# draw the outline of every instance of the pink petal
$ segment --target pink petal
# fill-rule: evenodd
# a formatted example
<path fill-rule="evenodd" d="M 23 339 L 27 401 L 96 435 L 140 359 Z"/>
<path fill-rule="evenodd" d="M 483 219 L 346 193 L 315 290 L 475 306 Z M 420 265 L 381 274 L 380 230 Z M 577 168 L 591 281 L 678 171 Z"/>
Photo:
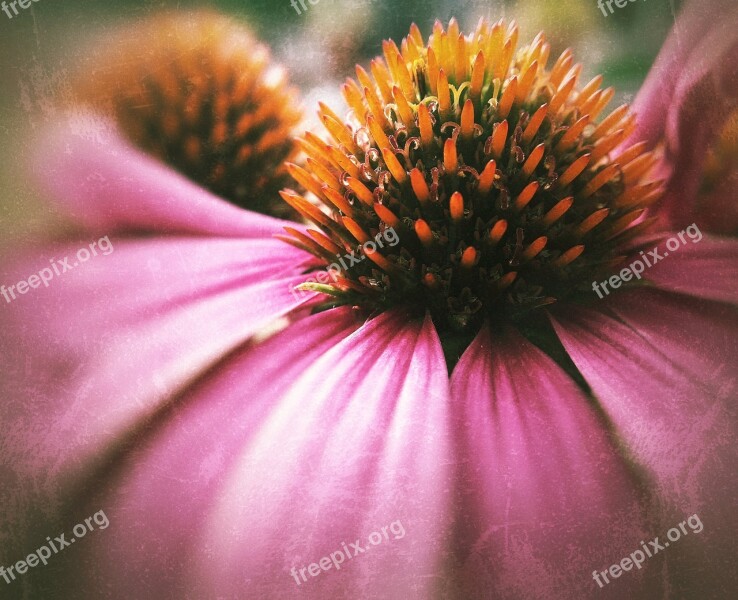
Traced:
<path fill-rule="evenodd" d="M 102 452 L 163 407 L 197 377 L 251 337 L 307 300 L 290 293 L 301 280 L 305 254 L 277 240 L 190 239 L 115 240 L 113 253 L 99 257 L 51 280 L 49 287 L 32 290 L 6 307 L 2 362 L 7 376 L 1 388 L 34 408 L 17 445 L 20 452 L 34 444 L 35 453 L 22 459 L 29 473 L 50 461 L 62 472 L 75 472 L 86 458 Z M 64 247 L 55 256 L 73 255 L 74 248 Z M 54 430 L 39 435 L 52 418 Z M 39 269 L 32 263 L 22 277 Z"/>
<path fill-rule="evenodd" d="M 736 589 L 736 571 L 727 557 L 736 555 L 735 535 L 725 531 L 725 525 L 733 520 L 738 479 L 733 466 L 738 458 L 735 445 L 738 410 L 735 401 L 738 391 L 738 315 L 733 307 L 673 295 L 655 290 L 634 290 L 611 297 L 597 308 L 557 313 L 553 322 L 558 334 L 572 359 L 591 387 L 626 448 L 652 479 L 664 505 L 664 527 L 673 527 L 692 514 L 698 514 L 705 527 L 704 531 L 669 547 L 670 570 L 684 587 L 696 586 L 695 597 L 710 597 L 708 590 Z"/>
<path fill-rule="evenodd" d="M 644 277 L 662 289 L 686 294 L 706 299 L 738 304 L 738 240 L 734 239 L 705 236 L 698 242 L 688 243 L 682 245 L 644 272 Z M 658 244 L 662 256 L 665 243 Z"/>
<path fill-rule="evenodd" d="M 605 423 L 597 415 L 590 401 L 552 360 L 512 329 L 494 336 L 484 329 L 465 353 L 453 373 L 451 383 L 456 428 L 457 452 L 460 461 L 457 542 L 461 590 L 455 598 L 625 598 L 651 598 L 659 586 L 652 581 L 661 568 L 657 561 L 646 570 L 630 572 L 600 589 L 591 572 L 604 570 L 637 548 L 640 540 L 648 534 L 634 476 L 627 471 L 626 464 L 608 437 Z"/>
<path fill-rule="evenodd" d="M 242 209 L 217 197 L 130 145 L 108 124 L 100 123 L 98 117 L 91 116 L 91 131 L 74 122 L 58 124 L 38 141 L 39 152 L 34 167 L 33 177 L 45 194 L 59 205 L 63 213 L 88 230 L 100 234 L 112 234 L 118 231 L 141 231 L 241 237 L 265 237 L 282 231 L 283 226 L 291 223 Z"/>
<path fill-rule="evenodd" d="M 695 204 L 708 148 L 715 142 L 729 115 L 738 105 L 738 11 L 733 0 L 693 0 L 687 2 L 648 77 L 634 103 L 634 109 L 638 115 L 638 129 L 631 140 L 645 140 L 655 144 L 664 139 L 672 174 L 662 209 L 667 223 L 673 228 L 681 228 L 699 219 Z M 731 228 L 738 226 L 738 222 L 732 222 Z"/>
<path fill-rule="evenodd" d="M 85 568 L 73 570 L 71 585 L 96 590 L 103 581 L 109 598 L 151 597 L 264 598 L 433 597 L 448 499 L 448 383 L 441 348 L 430 321 L 409 324 L 403 314 L 384 314 L 358 328 L 349 309 L 336 309 L 307 318 L 252 349 L 241 352 L 186 393 L 149 435 L 138 439 L 136 452 L 89 506 L 105 506 L 113 528 L 99 534 L 84 547 L 85 556 L 70 561 Z M 289 570 L 302 568 L 358 540 L 363 548 L 370 533 L 399 522 L 382 542 L 344 564 L 297 584 Z"/>
<path fill-rule="evenodd" d="M 727 171 L 723 178 L 717 182 L 714 188 L 709 191 L 702 192 L 695 208 L 696 214 L 706 230 L 717 234 L 738 236 L 738 170 Z"/>

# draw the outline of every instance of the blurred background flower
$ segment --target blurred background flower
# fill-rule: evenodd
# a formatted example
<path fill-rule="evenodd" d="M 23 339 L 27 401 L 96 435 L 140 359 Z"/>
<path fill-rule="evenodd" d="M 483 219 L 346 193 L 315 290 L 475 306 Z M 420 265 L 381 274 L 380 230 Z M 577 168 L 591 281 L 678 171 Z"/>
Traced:
<path fill-rule="evenodd" d="M 302 120 L 297 91 L 288 87 L 284 68 L 272 62 L 268 47 L 256 40 L 246 27 L 235 20 L 210 11 L 164 11 L 146 19 L 127 20 L 117 31 L 90 41 L 88 54 L 72 84 L 73 92 L 92 110 L 112 118 L 127 138 L 144 151 L 171 165 L 178 171 L 222 198 L 254 211 L 289 216 L 290 212 L 276 196 L 288 182 L 285 161 L 294 159 L 298 149 L 293 139 L 294 127 Z"/>

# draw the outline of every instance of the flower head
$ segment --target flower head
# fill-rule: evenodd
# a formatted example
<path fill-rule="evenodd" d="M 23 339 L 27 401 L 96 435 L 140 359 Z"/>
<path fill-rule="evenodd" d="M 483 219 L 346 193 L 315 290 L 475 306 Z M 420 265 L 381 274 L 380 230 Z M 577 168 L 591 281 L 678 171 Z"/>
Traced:
<path fill-rule="evenodd" d="M 666 187 L 681 192 L 670 200 L 693 205 L 693 172 L 683 169 L 724 116 L 718 105 L 698 102 L 705 84 L 738 63 L 738 13 L 711 26 L 733 0 L 690 0 L 679 20 L 648 85 L 639 94 L 639 132 L 611 153 L 606 148 L 632 127 L 625 108 L 608 119 L 612 133 L 593 139 L 608 118 L 563 141 L 579 120 L 565 115 L 606 99 L 609 92 L 574 84 L 559 110 L 545 115 L 530 141 L 523 140 L 540 106 L 508 97 L 508 116 L 495 120 L 510 86 L 523 86 L 533 64 L 546 65 L 543 38 L 514 56 L 515 28 L 481 26 L 473 40 L 437 29 L 427 50 L 415 30 L 400 50 L 387 43 L 388 62 L 373 65 L 375 84 L 360 70 L 361 95 L 350 102 L 364 127 L 321 111 L 335 141 L 329 145 L 310 135 L 300 142 L 310 155 L 305 171 L 291 166 L 298 181 L 321 199 L 338 202 L 329 216 L 288 191 L 286 198 L 320 225 L 313 231 L 225 203 L 119 139 L 59 127 L 39 145 L 45 191 L 90 234 L 112 236 L 116 252 L 10 304 L 1 313 L 0 360 L 3 424 L 9 433 L 3 466 L 18 485 L 9 488 L 6 555 L 23 557 L 37 537 L 29 522 L 67 531 L 87 505 L 90 515 L 103 508 L 113 527 L 54 557 L 56 567 L 28 571 L 25 589 L 38 596 L 84 597 L 97 588 L 111 598 L 451 598 L 585 598 L 728 597 L 736 587 L 736 538 L 725 524 L 734 519 L 737 410 L 738 240 L 701 236 L 648 269 L 648 287 L 624 290 L 588 304 L 560 301 L 546 309 L 514 302 L 535 282 L 571 294 L 579 260 L 609 260 L 633 230 L 617 236 L 619 220 L 635 213 L 622 198 L 641 204 L 656 191 L 635 184 L 655 159 L 636 144 L 638 134 L 673 159 Z M 440 310 L 439 291 L 402 297 L 426 256 L 414 224 L 424 219 L 436 244 L 444 227 L 464 245 L 461 255 L 426 252 L 461 279 L 467 247 L 496 256 L 509 274 L 520 228 L 524 253 L 537 224 L 568 196 L 572 204 L 548 224 L 545 247 L 518 265 L 515 281 L 464 321 Z M 399 232 L 354 270 L 344 269 L 331 289 L 338 305 L 354 298 L 378 310 L 401 304 L 370 319 L 344 305 L 316 312 L 289 293 L 316 260 L 272 237 L 286 226 L 295 245 L 309 249 L 325 263 L 374 232 Z M 705 524 L 703 533 L 694 532 L 603 589 L 591 570 L 607 568 L 691 514 Z M 405 539 L 373 547 L 325 573 L 324 556 L 397 520 L 408 531 Z M 77 244 L 51 247 L 15 266 L 3 262 L 1 281 L 21 281 L 53 256 L 72 256 Z M 518 327 L 481 327 L 449 374 L 444 342 L 454 326 L 470 333 L 483 317 Z M 530 82 L 550 108 L 575 71 L 566 52 L 557 86 L 547 87 L 557 70 L 538 67 Z M 551 264 L 567 252 L 547 239 L 562 240 L 601 208 L 617 212 L 582 234 L 580 255 L 565 264 Z M 547 320 L 558 353 L 521 325 Z M 480 256 L 468 270 L 468 294 L 484 292 Z M 449 92 L 423 102 L 435 71 L 436 93 L 443 68 Z M 610 154 L 621 165 L 612 180 L 586 190 L 610 165 Z M 688 39 L 727 40 L 703 62 L 704 48 Z M 415 168 L 425 177 L 428 198 L 421 202 L 412 184 Z M 487 196 L 475 197 L 490 161 L 496 162 Z M 560 190 L 566 171 L 587 153 L 588 164 Z M 525 182 L 520 174 L 540 143 L 545 150 Z M 496 223 L 509 221 L 496 246 L 487 244 Z M 529 201 L 516 208 L 519 195 L 532 182 L 539 184 Z M 691 100 L 664 109 L 673 88 Z M 497 156 L 491 154 L 503 120 L 509 127 Z M 467 83 L 450 58 L 468 56 Z M 457 169 L 447 169 L 446 146 L 456 148 Z M 370 109 L 371 89 L 389 110 Z M 481 82 L 473 69 L 480 52 L 485 65 Z M 689 78 L 674 74 L 690 64 Z"/>
<path fill-rule="evenodd" d="M 268 47 L 258 42 L 241 24 L 221 15 L 201 11 L 195 13 L 159 14 L 133 29 L 125 27 L 103 54 L 84 75 L 83 97 L 96 104 L 105 104 L 122 130 L 136 145 L 171 165 L 191 179 L 241 206 L 266 213 L 293 214 L 280 202 L 271 200 L 285 183 L 284 161 L 294 156 L 297 150 L 290 132 L 302 116 L 296 105 L 296 94 L 287 87 L 282 69 L 271 62 Z"/>
<path fill-rule="evenodd" d="M 384 58 L 374 59 L 369 72 L 357 66 L 357 80 L 347 80 L 342 92 L 353 113 L 346 123 L 323 104 L 320 116 L 331 137 L 328 144 L 308 133 L 301 144 L 309 157 L 305 169 L 291 165 L 292 177 L 321 200 L 331 213 L 328 217 L 290 189 L 282 193 L 285 200 L 319 227 L 306 235 L 292 231 L 293 242 L 331 265 L 346 251 L 362 246 L 367 260 L 341 272 L 331 286 L 303 286 L 332 293 L 334 304 L 354 304 L 382 310 L 398 305 L 412 305 L 430 312 L 439 331 L 476 333 L 484 320 L 513 323 L 527 319 L 531 310 L 568 298 L 618 262 L 624 243 L 642 228 L 631 227 L 660 195 L 660 182 L 647 179 L 658 157 L 639 144 L 613 158 L 612 153 L 632 132 L 635 121 L 626 104 L 600 119 L 614 92 L 601 88 L 602 76 L 579 85 L 580 68 L 568 49 L 549 67 L 549 46 L 541 33 L 529 44 L 517 50 L 518 26 L 481 21 L 472 35 L 463 35 L 453 19 L 446 30 L 437 22 L 427 44 L 415 25 L 399 49 L 393 41 L 384 42 Z M 388 227 L 398 231 L 400 243 L 392 247 L 381 244 L 380 236 Z"/>

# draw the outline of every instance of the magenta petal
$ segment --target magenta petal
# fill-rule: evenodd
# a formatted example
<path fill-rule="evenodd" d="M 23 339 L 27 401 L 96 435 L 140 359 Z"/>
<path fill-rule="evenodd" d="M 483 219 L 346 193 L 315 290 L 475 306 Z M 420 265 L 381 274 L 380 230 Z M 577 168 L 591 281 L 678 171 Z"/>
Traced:
<path fill-rule="evenodd" d="M 738 236 L 738 169 L 726 172 L 710 191 L 701 193 L 696 210 L 700 223 L 704 223 L 705 230 L 717 234 Z"/>
<path fill-rule="evenodd" d="M 660 565 L 651 565 L 651 572 L 630 573 L 615 583 L 600 589 L 591 572 L 604 569 L 632 551 L 648 532 L 633 479 L 587 397 L 551 359 L 513 330 L 493 337 L 486 329 L 479 334 L 452 374 L 451 385 L 460 467 L 457 550 L 462 576 L 460 598 L 656 598 L 652 580 Z"/>
<path fill-rule="evenodd" d="M 199 577 L 208 584 L 201 594 L 210 589 L 226 596 L 237 596 L 244 572 L 250 581 L 250 592 L 262 597 L 291 597 L 299 591 L 289 569 L 304 567 L 358 539 L 366 548 L 368 535 L 394 523 L 398 533 L 352 560 L 341 572 L 326 572 L 302 584 L 298 595 L 310 598 L 369 597 L 377 586 L 396 597 L 430 598 L 439 584 L 434 578 L 440 568 L 442 534 L 446 527 L 448 472 L 448 381 L 441 347 L 430 319 L 408 323 L 405 315 L 389 313 L 377 317 L 311 365 L 292 385 L 241 457 L 210 518 L 202 544 L 213 549 L 213 564 L 201 563 Z"/>
<path fill-rule="evenodd" d="M 705 236 L 699 242 L 683 245 L 648 269 L 644 275 L 650 281 L 656 284 L 659 288 L 707 299 L 738 304 L 738 239 Z M 663 242 L 659 247 L 664 248 Z"/>
<path fill-rule="evenodd" d="M 84 550 L 96 560 L 71 577 L 82 590 L 104 582 L 110 598 L 188 597 L 199 598 L 432 598 L 447 513 L 448 459 L 448 383 L 440 345 L 430 321 L 410 324 L 402 315 L 382 315 L 357 329 L 349 309 L 339 309 L 308 317 L 260 345 L 237 355 L 184 396 L 179 407 L 146 438 L 140 441 L 130 463 L 105 495 L 94 498 L 94 504 L 106 507 L 113 526 Z M 359 540 L 363 549 L 370 533 L 387 528 L 389 538 L 342 565 L 298 585 L 289 570 L 306 566 Z"/>
<path fill-rule="evenodd" d="M 38 142 L 39 154 L 36 160 L 34 177 L 47 195 L 58 203 L 64 213 L 73 218 L 76 224 L 103 235 L 121 231 L 148 231 L 246 237 L 265 237 L 282 231 L 283 226 L 291 223 L 242 209 L 219 198 L 188 180 L 168 167 L 129 145 L 111 126 L 98 123 L 92 136 L 71 124 L 58 125 Z"/>
<path fill-rule="evenodd" d="M 668 224 L 673 228 L 680 228 L 700 220 L 695 205 L 708 148 L 715 142 L 730 113 L 738 107 L 738 9 L 733 0 L 694 0 L 687 2 L 648 77 L 634 103 L 634 109 L 638 116 L 638 128 L 632 140 L 646 140 L 654 145 L 664 139 L 672 174 L 668 184 L 663 210 Z M 733 222 L 729 226 L 734 229 L 738 222 Z"/>
<path fill-rule="evenodd" d="M 580 309 L 573 314 L 558 313 L 553 323 L 570 356 L 589 384 L 633 459 L 645 468 L 664 503 L 666 528 L 674 526 L 696 512 L 705 524 L 704 532 L 669 548 L 669 560 L 674 563 L 672 569 L 685 587 L 695 585 L 701 592 L 694 597 L 711 597 L 707 590 L 725 591 L 736 588 L 736 572 L 729 556 L 735 556 L 737 548 L 734 535 L 725 531 L 725 525 L 733 518 L 738 481 L 734 466 L 738 461 L 735 443 L 738 408 L 735 402 L 738 391 L 738 315 L 733 307 L 677 296 L 654 290 L 640 290 L 618 294 L 602 304 L 602 310 Z"/>
<path fill-rule="evenodd" d="M 84 498 L 72 499 L 73 509 L 78 512 L 80 500 L 90 505 L 90 511 L 103 509 L 110 519 L 111 527 L 72 549 L 83 554 L 64 553 L 55 585 L 68 588 L 65 597 L 85 597 L 84 592 L 90 589 L 105 589 L 109 598 L 193 598 L 188 575 L 202 559 L 197 547 L 203 526 L 234 463 L 262 422 L 275 409 L 273 401 L 315 360 L 351 334 L 360 324 L 347 308 L 311 317 L 259 344 L 242 348 L 198 381 L 169 408 L 150 422 L 150 427 L 133 432 L 127 440 L 134 453 L 128 457 L 113 445 L 94 460 L 83 464 L 92 487 L 84 490 Z M 36 478 L 57 480 L 51 461 L 44 461 L 35 472 Z M 54 435 L 55 415 L 50 414 L 44 428 L 38 427 L 38 435 Z M 53 506 L 59 503 L 57 488 L 51 488 L 47 505 Z M 86 428 L 93 432 L 106 424 L 92 419 Z M 59 518 L 66 518 L 67 510 L 61 508 Z M 18 425 L 23 427 L 23 418 L 17 418 Z"/>
<path fill-rule="evenodd" d="M 5 307 L 2 363 L 8 375 L 1 387 L 9 396 L 29 405 L 28 439 L 16 445 L 23 450 L 36 445 L 34 455 L 24 457 L 29 472 L 50 460 L 61 471 L 78 469 L 86 459 L 105 450 L 162 407 L 202 373 L 261 330 L 305 302 L 290 291 L 305 278 L 300 273 L 305 254 L 277 240 L 169 239 L 142 241 L 115 241 L 112 254 L 100 256 L 52 280 L 48 288 L 36 289 Z M 37 431 L 53 421 L 53 429 L 40 437 Z M 73 250 L 67 247 L 55 256 L 71 255 Z"/>

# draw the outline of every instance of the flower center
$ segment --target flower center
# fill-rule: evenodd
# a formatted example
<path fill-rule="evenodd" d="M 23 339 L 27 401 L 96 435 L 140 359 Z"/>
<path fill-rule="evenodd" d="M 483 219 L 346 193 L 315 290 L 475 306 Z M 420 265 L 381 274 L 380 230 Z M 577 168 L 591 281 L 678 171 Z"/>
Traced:
<path fill-rule="evenodd" d="M 81 76 L 82 98 L 111 115 L 122 131 L 135 145 L 170 165 L 192 180 L 239 206 L 266 213 L 292 217 L 294 213 L 278 197 L 277 193 L 289 180 L 283 164 L 297 153 L 291 130 L 300 121 L 301 113 L 295 107 L 295 95 L 288 87 L 280 69 L 271 63 L 268 49 L 254 38 L 248 30 L 235 21 L 211 12 L 201 11 L 190 14 L 159 13 L 133 28 L 123 28 L 120 34 L 106 37 L 104 46 L 108 49 Z"/>
<path fill-rule="evenodd" d="M 639 217 L 661 195 L 661 182 L 646 180 L 657 159 L 640 144 L 620 150 L 636 124 L 626 105 L 597 120 L 614 95 L 613 89 L 600 89 L 601 75 L 579 87 L 580 68 L 568 49 L 547 69 L 549 46 L 542 34 L 516 52 L 517 26 L 481 21 L 473 35 L 464 36 L 453 19 L 446 30 L 437 22 L 427 45 L 415 25 L 399 49 L 393 41 L 384 42 L 384 57 L 371 62 L 371 74 L 357 66 L 357 81 L 347 80 L 342 92 L 352 112 L 346 123 L 323 104 L 319 114 L 330 136 L 328 142 L 308 133 L 300 143 L 307 156 L 305 168 L 290 164 L 292 177 L 328 210 L 288 189 L 282 193 L 284 200 L 318 226 L 305 235 L 290 228 L 290 242 L 317 256 L 329 269 L 322 279 L 312 278 L 300 287 L 330 294 L 329 305 L 352 304 L 375 311 L 406 304 L 431 313 L 438 331 L 473 332 L 484 322 L 522 322 L 538 309 L 589 288 L 596 277 L 617 267 L 620 246 L 648 224 Z"/>

